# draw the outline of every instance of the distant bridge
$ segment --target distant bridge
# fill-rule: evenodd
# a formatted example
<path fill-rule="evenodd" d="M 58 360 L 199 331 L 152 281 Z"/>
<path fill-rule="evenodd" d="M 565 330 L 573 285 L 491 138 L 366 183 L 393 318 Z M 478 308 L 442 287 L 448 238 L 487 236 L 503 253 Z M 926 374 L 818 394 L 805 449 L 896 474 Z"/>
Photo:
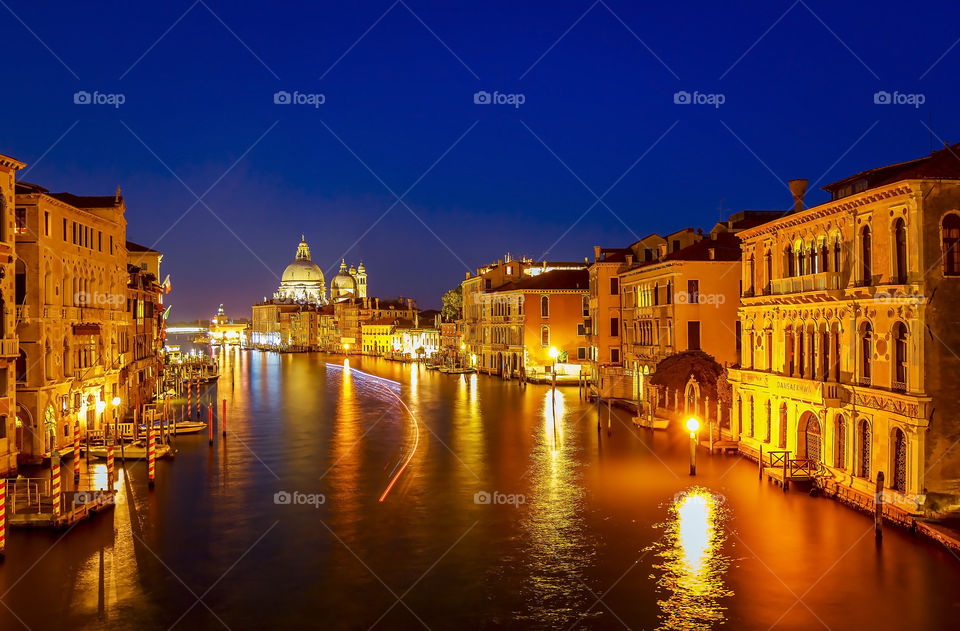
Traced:
<path fill-rule="evenodd" d="M 206 332 L 209 330 L 205 327 L 167 327 L 166 332 L 170 334 L 193 333 L 199 333 Z"/>

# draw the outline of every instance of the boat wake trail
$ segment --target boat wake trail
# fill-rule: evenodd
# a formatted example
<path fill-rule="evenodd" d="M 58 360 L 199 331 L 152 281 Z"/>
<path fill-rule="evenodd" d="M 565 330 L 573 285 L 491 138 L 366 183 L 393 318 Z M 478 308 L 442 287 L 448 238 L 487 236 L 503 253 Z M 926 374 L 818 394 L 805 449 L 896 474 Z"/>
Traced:
<path fill-rule="evenodd" d="M 388 395 L 394 399 L 405 409 L 411 420 L 413 426 L 415 439 L 413 446 L 406 458 L 395 472 L 387 486 L 379 498 L 379 503 L 384 501 L 413 458 L 419 444 L 420 433 L 419 424 L 412 412 L 399 395 L 401 383 L 380 377 L 346 366 L 328 363 L 326 367 L 350 372 L 353 377 L 361 377 L 365 380 L 369 379 L 369 385 L 379 386 L 378 390 Z"/>

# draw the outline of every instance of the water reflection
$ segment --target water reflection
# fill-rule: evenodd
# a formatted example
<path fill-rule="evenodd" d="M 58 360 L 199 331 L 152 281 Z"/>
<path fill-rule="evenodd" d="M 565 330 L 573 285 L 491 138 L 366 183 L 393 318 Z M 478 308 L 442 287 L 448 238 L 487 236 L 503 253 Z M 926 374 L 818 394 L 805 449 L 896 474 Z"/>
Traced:
<path fill-rule="evenodd" d="M 669 519 L 663 526 L 665 535 L 653 547 L 662 561 L 653 567 L 661 572 L 657 580 L 657 589 L 666 599 L 657 600 L 661 610 L 661 629 L 695 630 L 706 629 L 721 624 L 725 618 L 722 600 L 734 594 L 724 586 L 724 577 L 730 560 L 721 552 L 727 533 L 723 524 L 727 516 L 721 498 L 704 489 L 694 487 L 677 496 L 669 509 Z"/>

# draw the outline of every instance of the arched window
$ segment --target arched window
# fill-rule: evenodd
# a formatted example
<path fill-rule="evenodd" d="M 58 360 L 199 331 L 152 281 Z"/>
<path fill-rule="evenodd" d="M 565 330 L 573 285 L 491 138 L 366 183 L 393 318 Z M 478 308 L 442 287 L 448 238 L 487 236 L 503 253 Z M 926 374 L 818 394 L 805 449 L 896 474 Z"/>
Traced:
<path fill-rule="evenodd" d="M 871 386 L 872 373 L 873 335 L 872 327 L 868 321 L 861 327 L 860 342 L 860 369 L 861 367 L 860 377 L 861 385 Z"/>
<path fill-rule="evenodd" d="M 859 458 L 857 475 L 870 480 L 871 472 L 871 457 L 872 447 L 871 443 L 872 439 L 869 423 L 865 420 L 861 420 L 858 429 L 858 444 Z"/>
<path fill-rule="evenodd" d="M 765 282 L 764 286 L 767 294 L 771 293 L 771 288 L 773 275 L 772 262 L 772 254 L 768 249 L 764 256 L 764 274 Z"/>
<path fill-rule="evenodd" d="M 860 264 L 860 278 L 862 286 L 867 286 L 872 285 L 872 245 L 871 232 L 869 227 L 865 226 L 861 233 Z"/>
<path fill-rule="evenodd" d="M 785 251 L 785 257 L 787 274 L 785 275 L 788 277 L 794 277 L 796 274 L 796 269 L 793 249 L 789 245 Z"/>
<path fill-rule="evenodd" d="M 906 391 L 908 353 L 907 340 L 907 328 L 903 322 L 897 322 L 894 326 L 893 332 L 894 344 L 894 360 L 893 389 L 900 391 Z"/>
<path fill-rule="evenodd" d="M 942 246 L 944 266 L 944 275 L 949 276 L 956 276 L 960 275 L 960 215 L 952 213 L 944 217 L 942 224 Z"/>
<path fill-rule="evenodd" d="M 766 404 L 766 424 L 765 441 L 769 443 L 772 438 L 772 408 L 769 399 Z"/>
<path fill-rule="evenodd" d="M 549 297 L 544 294 L 541 298 L 541 317 L 545 318 L 549 317 Z"/>
<path fill-rule="evenodd" d="M 737 403 L 737 411 L 738 431 L 742 432 L 743 426 L 743 404 L 742 397 L 738 396 Z"/>
<path fill-rule="evenodd" d="M 821 267 L 820 272 L 825 272 L 829 271 L 829 251 L 826 239 L 821 243 L 820 256 L 820 263 Z"/>
<path fill-rule="evenodd" d="M 787 404 L 782 402 L 779 412 L 779 438 L 778 447 L 782 449 L 786 448 L 787 434 Z"/>
<path fill-rule="evenodd" d="M 895 272 L 897 284 L 907 284 L 907 238 L 904 219 L 900 218 L 896 222 L 894 227 L 895 259 Z"/>
<path fill-rule="evenodd" d="M 548 325 L 541 325 L 541 345 L 545 347 L 550 346 L 550 330 Z"/>
<path fill-rule="evenodd" d="M 834 457 L 835 467 L 839 469 L 845 469 L 846 465 L 846 421 L 844 416 L 841 414 L 836 416 L 835 427 L 835 452 Z"/>
<path fill-rule="evenodd" d="M 819 251 L 816 244 L 814 243 L 811 248 L 810 253 L 810 266 L 809 273 L 816 274 L 820 272 L 819 265 L 819 257 L 818 255 Z"/>
<path fill-rule="evenodd" d="M 907 480 L 907 440 L 903 431 L 898 428 L 894 430 L 892 456 L 893 477 L 892 486 L 896 491 L 902 492 L 906 492 Z"/>
<path fill-rule="evenodd" d="M 27 380 L 27 357 L 25 351 L 21 349 L 17 358 L 15 366 L 16 376 L 16 381 L 19 383 L 25 383 Z"/>
<path fill-rule="evenodd" d="M 806 268 L 806 260 L 805 253 L 801 245 L 796 254 L 797 258 L 797 275 L 802 276 L 808 273 L 808 271 Z"/>
<path fill-rule="evenodd" d="M 839 234 L 834 244 L 833 257 L 833 272 L 840 272 L 842 268 L 842 244 Z"/>

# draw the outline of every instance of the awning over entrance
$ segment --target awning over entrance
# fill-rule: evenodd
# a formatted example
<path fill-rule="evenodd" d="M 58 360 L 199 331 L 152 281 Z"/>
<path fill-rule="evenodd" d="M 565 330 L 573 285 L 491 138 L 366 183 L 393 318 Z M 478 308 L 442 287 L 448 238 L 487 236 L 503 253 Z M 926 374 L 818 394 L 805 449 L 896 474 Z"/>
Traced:
<path fill-rule="evenodd" d="M 101 332 L 101 328 L 99 324 L 91 323 L 87 323 L 83 324 L 77 324 L 73 325 L 73 331 L 74 335 L 100 335 Z"/>

